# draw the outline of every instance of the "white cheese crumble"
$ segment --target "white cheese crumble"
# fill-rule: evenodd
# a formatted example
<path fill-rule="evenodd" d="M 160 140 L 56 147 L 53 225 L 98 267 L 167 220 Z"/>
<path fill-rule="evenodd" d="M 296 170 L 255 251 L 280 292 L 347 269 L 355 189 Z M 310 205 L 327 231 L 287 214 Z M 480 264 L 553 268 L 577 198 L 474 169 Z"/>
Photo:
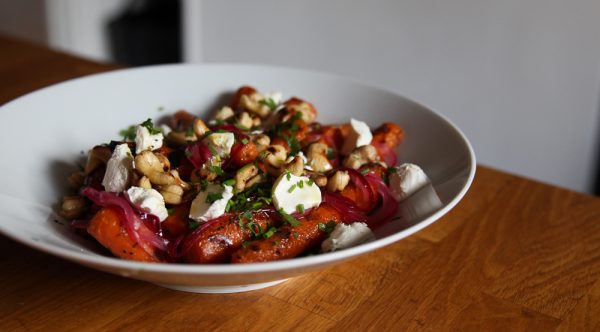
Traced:
<path fill-rule="evenodd" d="M 366 123 L 362 121 L 356 120 L 352 118 L 350 121 L 350 130 L 344 142 L 341 152 L 344 155 L 348 155 L 355 149 L 362 146 L 369 145 L 372 140 L 372 134 L 369 127 Z"/>
<path fill-rule="evenodd" d="M 163 136 L 167 136 L 172 130 L 171 127 L 165 124 L 161 124 L 160 127 L 159 127 L 163 134 Z"/>
<path fill-rule="evenodd" d="M 154 189 L 149 189 L 138 187 L 133 186 L 126 191 L 125 194 L 128 200 L 134 205 L 143 211 L 157 216 L 160 221 L 164 221 L 168 216 L 168 212 L 165 206 L 165 202 L 163 196 L 159 192 Z"/>
<path fill-rule="evenodd" d="M 131 152 L 127 144 L 121 144 L 116 146 L 110 158 L 107 163 L 106 169 L 102 184 L 107 192 L 116 192 L 116 193 L 124 191 L 128 187 L 132 177 L 133 161 L 134 160 Z"/>
<path fill-rule="evenodd" d="M 405 163 L 395 168 L 395 171 L 390 174 L 389 179 L 390 183 L 389 187 L 392 194 L 397 201 L 401 201 L 414 193 L 429 183 L 428 177 L 420 167 L 414 164 Z"/>
<path fill-rule="evenodd" d="M 375 237 L 373 233 L 365 223 L 355 222 L 349 225 L 341 223 L 337 225 L 326 240 L 322 244 L 320 249 L 324 252 L 329 252 L 337 250 L 344 249 L 375 240 Z"/>
<path fill-rule="evenodd" d="M 302 205 L 304 209 L 307 209 L 319 206 L 321 202 L 321 192 L 318 186 L 311 181 L 308 177 L 302 176 L 296 176 L 287 172 L 280 175 L 275 182 L 272 191 L 272 195 L 273 203 L 276 209 L 280 209 L 289 214 L 296 212 L 298 206 Z"/>
<path fill-rule="evenodd" d="M 189 218 L 199 222 L 204 222 L 218 217 L 224 214 L 225 212 L 228 201 L 233 197 L 233 187 L 226 185 L 209 184 L 205 190 L 198 193 L 198 194 L 191 204 Z M 209 199 L 209 194 L 220 196 L 221 198 L 215 200 L 211 203 Z"/>
<path fill-rule="evenodd" d="M 233 133 L 229 132 L 225 132 L 221 133 L 212 133 L 204 139 L 204 142 L 222 158 L 226 157 L 230 154 L 232 146 L 233 146 L 235 138 Z"/>
<path fill-rule="evenodd" d="M 163 146 L 163 134 L 159 133 L 152 135 L 149 131 L 145 126 L 138 125 L 136 129 L 136 135 L 135 139 L 136 147 L 136 154 L 138 154 L 145 150 L 149 150 L 153 151 Z"/>

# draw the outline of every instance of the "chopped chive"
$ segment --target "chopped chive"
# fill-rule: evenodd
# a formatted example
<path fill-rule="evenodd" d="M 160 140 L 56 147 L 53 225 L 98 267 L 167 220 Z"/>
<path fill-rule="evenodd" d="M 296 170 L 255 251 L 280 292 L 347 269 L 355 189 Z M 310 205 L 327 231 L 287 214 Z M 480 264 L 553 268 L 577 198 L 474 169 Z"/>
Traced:
<path fill-rule="evenodd" d="M 295 218 L 289 214 L 284 211 L 284 210 L 280 208 L 278 211 L 284 220 L 286 222 L 292 226 L 293 227 L 299 226 L 302 223 Z"/>
<path fill-rule="evenodd" d="M 296 187 L 298 185 L 294 184 L 288 189 L 288 193 L 292 193 Z"/>
<path fill-rule="evenodd" d="M 288 181 L 291 180 L 291 173 L 288 171 L 286 171 L 286 178 Z"/>
<path fill-rule="evenodd" d="M 298 187 L 302 189 L 304 186 L 303 180 L 301 180 L 297 182 Z"/>
<path fill-rule="evenodd" d="M 244 144 L 245 145 L 249 143 L 247 142 L 249 142 L 247 138 L 243 138 L 241 141 L 243 145 Z"/>
<path fill-rule="evenodd" d="M 314 180 L 313 179 L 309 179 L 307 182 L 308 187 L 309 186 L 312 186 L 314 184 Z"/>
<path fill-rule="evenodd" d="M 250 246 L 251 242 L 252 241 L 244 241 L 242 244 L 243 247 L 246 248 L 249 246 Z"/>
<path fill-rule="evenodd" d="M 292 232 L 292 234 L 296 240 L 297 238 L 298 240 L 299 236 L 298 232 Z"/>
<path fill-rule="evenodd" d="M 235 179 L 229 179 L 222 182 L 223 185 L 231 186 L 235 185 L 236 182 Z"/>
<path fill-rule="evenodd" d="M 223 197 L 221 193 L 208 193 L 206 199 L 206 203 L 212 204 L 213 203 L 218 200 L 222 199 Z"/>
<path fill-rule="evenodd" d="M 296 207 L 296 211 L 301 214 L 304 214 L 305 210 L 305 209 L 303 204 L 298 204 Z"/>

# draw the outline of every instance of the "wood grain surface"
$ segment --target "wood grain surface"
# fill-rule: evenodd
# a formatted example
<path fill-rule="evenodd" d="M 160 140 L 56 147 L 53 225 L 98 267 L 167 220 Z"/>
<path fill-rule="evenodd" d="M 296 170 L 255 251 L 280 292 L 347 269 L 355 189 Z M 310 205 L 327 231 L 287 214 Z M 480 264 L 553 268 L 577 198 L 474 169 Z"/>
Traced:
<path fill-rule="evenodd" d="M 0 235 L 0 331 L 25 330 L 54 331 L 110 330 L 129 331 L 148 330 L 299 331 L 402 331 L 406 330 L 495 331 L 600 331 L 600 199 L 515 176 L 479 165 L 473 186 L 458 206 L 432 226 L 398 243 L 337 266 L 290 280 L 277 286 L 252 292 L 224 295 L 192 294 L 168 290 L 151 284 L 96 271 L 32 250 Z M 0 104 L 31 91 L 70 78 L 113 69 L 117 66 L 91 62 L 0 36 Z"/>

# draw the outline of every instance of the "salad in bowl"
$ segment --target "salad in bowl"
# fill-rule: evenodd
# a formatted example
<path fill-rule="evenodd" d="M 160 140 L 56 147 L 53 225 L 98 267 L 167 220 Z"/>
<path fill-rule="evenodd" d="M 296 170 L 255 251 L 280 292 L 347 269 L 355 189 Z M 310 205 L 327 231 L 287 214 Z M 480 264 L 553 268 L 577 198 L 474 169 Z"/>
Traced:
<path fill-rule="evenodd" d="M 85 165 L 67 179 L 73 192 L 63 197 L 59 212 L 82 236 L 91 237 L 115 256 L 129 261 L 198 264 L 243 264 L 274 261 L 346 249 L 376 239 L 373 230 L 389 222 L 397 213 L 399 203 L 430 182 L 419 166 L 406 163 L 400 166 L 395 152 L 404 139 L 404 131 L 397 123 L 385 122 L 372 129 L 360 119 L 351 118 L 344 124 L 319 123 L 317 110 L 311 102 L 295 97 L 283 100 L 281 93 L 264 94 L 249 86 L 241 86 L 228 103 L 216 109 L 210 118 L 204 119 L 182 110 L 158 120 L 146 119 L 123 130 L 116 139 L 96 145 L 89 151 Z"/>

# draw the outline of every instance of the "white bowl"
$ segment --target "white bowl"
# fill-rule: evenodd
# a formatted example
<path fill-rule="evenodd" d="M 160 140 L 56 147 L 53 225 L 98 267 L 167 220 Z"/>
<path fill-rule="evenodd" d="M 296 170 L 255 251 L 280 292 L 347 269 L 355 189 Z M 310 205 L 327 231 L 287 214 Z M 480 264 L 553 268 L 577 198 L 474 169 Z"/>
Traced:
<path fill-rule="evenodd" d="M 181 290 L 199 292 L 237 292 L 265 287 L 295 276 L 319 269 L 380 248 L 407 237 L 437 220 L 457 204 L 471 184 L 475 171 L 475 157 L 469 142 L 456 126 L 438 113 L 394 93 L 352 80 L 322 73 L 293 69 L 248 65 L 215 64 L 211 65 L 172 65 L 122 70 L 72 80 L 33 92 L 4 105 L 0 109 L 2 163 L 0 177 L 0 231 L 15 240 L 42 251 L 100 270 Z M 250 84 L 262 91 L 282 91 L 285 97 L 297 96 L 312 102 L 319 112 L 318 120 L 323 123 L 344 123 L 351 117 L 366 121 L 372 128 L 385 121 L 397 122 L 405 131 L 405 139 L 398 151 L 401 162 L 411 162 L 421 166 L 432 180 L 433 187 L 428 187 L 401 204 L 402 217 L 375 230 L 378 240 L 337 252 L 274 262 L 243 265 L 194 265 L 145 263 L 122 260 L 105 255 L 98 244 L 77 235 L 55 214 L 56 207 L 67 187 L 66 179 L 83 157 L 84 152 L 97 144 L 119 138 L 118 132 L 129 125 L 140 122 L 149 117 L 156 119 L 181 108 L 200 115 L 206 114 L 225 102 L 223 98 L 244 84 Z"/>

